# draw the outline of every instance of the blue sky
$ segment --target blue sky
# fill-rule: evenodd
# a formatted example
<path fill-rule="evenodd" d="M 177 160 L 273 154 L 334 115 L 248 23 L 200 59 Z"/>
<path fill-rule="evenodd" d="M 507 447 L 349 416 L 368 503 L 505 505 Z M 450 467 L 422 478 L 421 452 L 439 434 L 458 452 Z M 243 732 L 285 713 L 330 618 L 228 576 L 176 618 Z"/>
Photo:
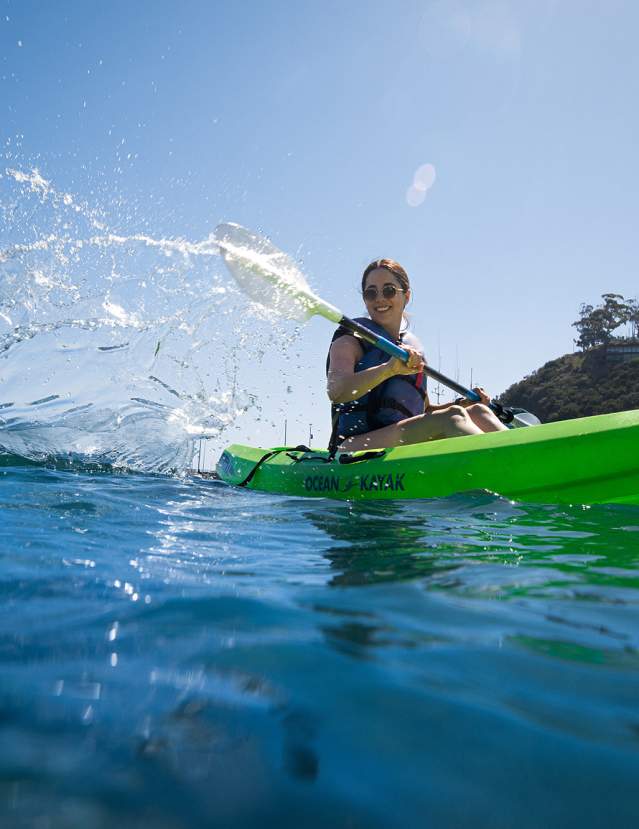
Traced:
<path fill-rule="evenodd" d="M 315 290 L 350 315 L 362 313 L 356 289 L 362 267 L 378 255 L 396 258 L 408 269 L 414 285 L 412 326 L 424 342 L 430 361 L 466 383 L 471 377 L 496 393 L 571 347 L 580 302 L 594 303 L 605 290 L 635 296 L 639 293 L 637 223 L 639 100 L 638 4 L 634 2 L 407 0 L 400 2 L 135 2 L 11 2 L 0 0 L 1 141 L 58 187 L 88 201 L 110 201 L 110 226 L 118 231 L 199 240 L 219 222 L 231 220 L 265 231 L 277 245 L 300 258 Z M 331 326 L 316 318 L 301 333 L 290 365 L 271 354 L 263 368 L 278 419 L 285 387 L 291 384 L 289 422 L 322 421 L 325 402 L 323 364 Z M 421 204 L 410 207 L 406 196 L 417 168 L 432 164 L 437 176 Z M 251 439 L 249 420 L 233 438 Z M 326 418 L 315 432 L 320 442 L 326 433 Z M 266 443 L 276 440 L 267 430 L 259 439 Z M 306 426 L 293 439 L 306 439 Z"/>

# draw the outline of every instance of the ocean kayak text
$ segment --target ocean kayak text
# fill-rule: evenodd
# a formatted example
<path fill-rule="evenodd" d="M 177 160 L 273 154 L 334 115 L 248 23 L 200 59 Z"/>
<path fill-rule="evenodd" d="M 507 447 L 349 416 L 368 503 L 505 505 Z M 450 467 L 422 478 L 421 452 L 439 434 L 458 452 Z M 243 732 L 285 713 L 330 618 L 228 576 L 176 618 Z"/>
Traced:
<path fill-rule="evenodd" d="M 382 490 L 405 491 L 404 486 L 405 473 L 371 474 L 345 480 L 333 475 L 317 475 L 307 476 L 304 481 L 304 489 L 309 492 L 325 492 L 329 491 L 346 492 L 356 488 L 362 491 Z"/>

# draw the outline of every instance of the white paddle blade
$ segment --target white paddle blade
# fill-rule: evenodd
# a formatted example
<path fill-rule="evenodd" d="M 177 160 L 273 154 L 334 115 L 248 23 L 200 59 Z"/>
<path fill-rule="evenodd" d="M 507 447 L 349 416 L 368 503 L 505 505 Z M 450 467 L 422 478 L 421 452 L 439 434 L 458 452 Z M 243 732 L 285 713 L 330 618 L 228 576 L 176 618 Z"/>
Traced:
<path fill-rule="evenodd" d="M 285 317 L 304 322 L 312 315 L 318 313 L 338 321 L 342 314 L 313 294 L 302 272 L 291 258 L 277 248 L 267 239 L 237 224 L 227 223 L 218 226 L 212 236 L 228 268 L 240 287 L 251 299 Z"/>
<path fill-rule="evenodd" d="M 537 416 L 532 413 L 522 409 L 516 409 L 510 409 L 514 412 L 513 427 L 525 427 L 539 425 L 541 422 Z"/>

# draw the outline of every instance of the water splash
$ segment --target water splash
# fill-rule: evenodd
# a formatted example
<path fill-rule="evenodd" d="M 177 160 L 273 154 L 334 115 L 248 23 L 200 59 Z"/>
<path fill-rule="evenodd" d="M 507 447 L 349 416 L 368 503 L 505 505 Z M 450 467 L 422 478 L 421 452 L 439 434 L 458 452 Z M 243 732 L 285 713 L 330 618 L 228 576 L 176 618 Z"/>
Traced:
<path fill-rule="evenodd" d="M 284 338 L 271 316 L 251 310 L 250 339 L 245 327 L 246 300 L 231 282 L 217 255 L 219 247 L 212 236 L 195 242 L 182 238 L 156 238 L 147 232 L 126 233 L 110 227 L 104 211 L 54 187 L 37 169 L 25 171 L 10 167 L 0 177 L 0 452 L 36 459 L 76 457 L 149 471 L 183 470 L 191 465 L 196 437 L 218 438 L 243 412 L 261 408 L 250 377 L 234 357 L 238 349 L 249 352 L 253 369 Z"/>

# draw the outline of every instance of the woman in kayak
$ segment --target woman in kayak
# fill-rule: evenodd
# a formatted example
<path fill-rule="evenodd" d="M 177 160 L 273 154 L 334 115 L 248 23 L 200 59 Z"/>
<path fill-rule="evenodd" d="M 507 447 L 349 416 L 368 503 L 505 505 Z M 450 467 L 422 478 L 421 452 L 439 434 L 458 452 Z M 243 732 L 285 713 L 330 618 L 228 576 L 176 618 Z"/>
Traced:
<path fill-rule="evenodd" d="M 411 295 L 409 279 L 401 265 L 391 259 L 381 259 L 373 262 L 366 268 L 362 277 L 362 292 L 369 318 L 356 319 L 375 333 L 404 346 L 410 355 L 407 363 L 389 357 L 375 346 L 355 337 L 342 327 L 334 335 L 328 358 L 328 395 L 332 403 L 333 423 L 332 445 L 342 451 L 383 448 L 448 437 L 476 434 L 507 429 L 487 405 L 491 400 L 482 388 L 475 389 L 482 401 L 478 403 L 465 399 L 455 404 L 431 405 L 426 392 L 425 361 L 419 340 L 406 330 L 404 311 Z"/>

